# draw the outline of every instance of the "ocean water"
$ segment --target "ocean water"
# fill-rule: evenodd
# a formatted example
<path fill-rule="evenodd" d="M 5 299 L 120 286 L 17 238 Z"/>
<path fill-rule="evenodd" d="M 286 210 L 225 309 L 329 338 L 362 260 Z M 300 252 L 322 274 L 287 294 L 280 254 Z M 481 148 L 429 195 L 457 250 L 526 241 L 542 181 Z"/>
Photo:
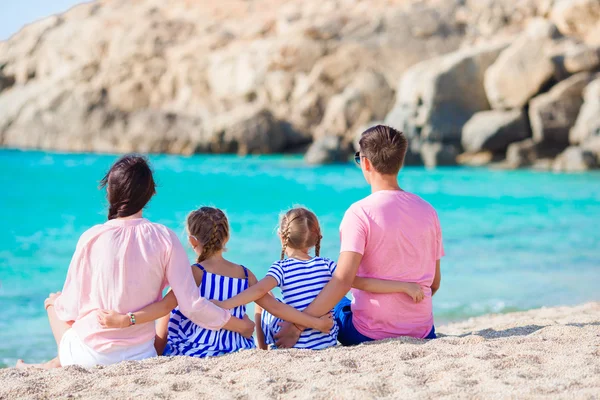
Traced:
<path fill-rule="evenodd" d="M 433 170 L 406 167 L 399 178 L 402 187 L 423 197 L 438 210 L 443 230 L 446 256 L 442 261 L 442 285 L 433 302 L 436 324 L 484 314 L 600 300 L 600 292 L 597 287 L 600 275 L 600 173 L 574 175 L 519 171 L 496 171 L 484 169 L 444 168 Z M 44 313 L 43 302 L 49 292 L 60 290 L 78 237 L 86 229 L 105 220 L 106 204 L 104 193 L 97 188 L 99 180 L 117 156 L 88 154 L 77 155 L 2 150 L 0 154 L 0 334 L 0 366 L 13 365 L 18 357 L 34 363 L 55 356 L 56 348 Z M 227 255 L 232 261 L 245 264 L 260 278 L 281 252 L 275 229 L 280 212 L 294 205 L 305 205 L 317 213 L 324 231 L 322 254 L 335 259 L 338 252 L 338 227 L 344 212 L 350 204 L 370 193 L 360 171 L 352 164 L 314 167 L 306 166 L 300 157 L 266 156 L 241 158 L 233 156 L 151 156 L 159 191 L 148 207 L 145 217 L 173 228 L 184 239 L 184 220 L 187 213 L 201 205 L 212 205 L 225 209 L 230 219 L 232 235 Z"/>

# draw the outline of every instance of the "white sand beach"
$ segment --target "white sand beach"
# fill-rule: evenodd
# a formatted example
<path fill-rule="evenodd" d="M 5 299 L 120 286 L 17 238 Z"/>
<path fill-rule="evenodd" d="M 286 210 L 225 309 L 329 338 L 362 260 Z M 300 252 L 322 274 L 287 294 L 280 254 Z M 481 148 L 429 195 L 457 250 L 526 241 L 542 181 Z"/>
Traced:
<path fill-rule="evenodd" d="M 88 369 L 73 367 L 49 371 L 6 369 L 0 371 L 0 399 L 35 398 L 67 398 L 106 399 L 110 398 L 245 399 L 286 398 L 294 399 L 365 398 L 436 398 L 445 397 L 468 398 L 559 398 L 596 399 L 600 397 L 600 303 L 589 303 L 580 306 L 548 308 L 501 315 L 490 315 L 438 327 L 440 338 L 432 341 L 404 338 L 345 348 L 339 347 L 318 352 L 293 350 L 265 351 L 246 351 L 227 356 L 207 359 L 195 359 L 186 357 L 149 359 L 142 362 L 127 362 L 111 366 Z"/>

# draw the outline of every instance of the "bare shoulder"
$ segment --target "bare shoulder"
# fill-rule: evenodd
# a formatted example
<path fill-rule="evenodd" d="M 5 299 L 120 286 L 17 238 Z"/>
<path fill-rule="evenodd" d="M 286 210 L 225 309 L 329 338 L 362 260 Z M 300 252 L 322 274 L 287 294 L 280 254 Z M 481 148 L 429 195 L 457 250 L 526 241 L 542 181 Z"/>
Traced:
<path fill-rule="evenodd" d="M 248 276 L 249 286 L 255 285 L 258 281 L 256 277 L 250 269 L 246 268 L 246 269 L 248 272 Z"/>
<path fill-rule="evenodd" d="M 200 285 L 202 282 L 203 275 L 204 273 L 202 269 L 194 265 L 191 266 L 191 267 L 194 278 L 197 286 L 201 286 Z"/>

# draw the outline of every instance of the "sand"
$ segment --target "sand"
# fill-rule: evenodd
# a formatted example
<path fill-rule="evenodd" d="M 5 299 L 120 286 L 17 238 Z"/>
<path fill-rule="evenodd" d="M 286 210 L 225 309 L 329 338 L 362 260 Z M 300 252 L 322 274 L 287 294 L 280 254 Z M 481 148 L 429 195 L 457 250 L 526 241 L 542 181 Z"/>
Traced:
<path fill-rule="evenodd" d="M 184 357 L 169 358 L 161 357 L 140 362 L 125 362 L 117 365 L 88 369 L 73 367 L 49 371 L 23 371 L 12 368 L 0 370 L 0 399 L 64 397 L 94 399 L 122 398 L 241 399 L 285 398 L 295 399 L 366 398 L 531 398 L 563 398 L 600 399 L 600 302 L 572 307 L 544 308 L 525 312 L 485 316 L 439 327 L 441 338 L 430 341 L 405 338 L 378 342 L 347 348 L 339 347 L 318 352 L 294 350 L 250 351 L 209 359 L 196 359 Z"/>

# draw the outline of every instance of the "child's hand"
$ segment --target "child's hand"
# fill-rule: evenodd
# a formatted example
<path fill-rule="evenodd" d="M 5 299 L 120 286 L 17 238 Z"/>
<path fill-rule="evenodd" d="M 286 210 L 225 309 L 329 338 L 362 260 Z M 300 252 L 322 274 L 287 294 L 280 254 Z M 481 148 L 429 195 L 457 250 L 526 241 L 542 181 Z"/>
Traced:
<path fill-rule="evenodd" d="M 333 316 L 331 312 L 319 318 L 320 322 L 321 320 L 320 326 L 318 330 L 323 333 L 328 333 L 330 332 L 332 328 L 334 323 L 333 320 Z"/>
<path fill-rule="evenodd" d="M 424 294 L 422 289 L 420 285 L 416 283 L 408 283 L 407 286 L 406 293 L 413 299 L 415 303 L 417 303 L 421 302 L 424 298 Z"/>
<path fill-rule="evenodd" d="M 125 314 L 121 314 L 111 310 L 98 310 L 97 315 L 98 321 L 103 328 L 128 328 L 131 324 L 131 320 L 129 316 Z"/>

